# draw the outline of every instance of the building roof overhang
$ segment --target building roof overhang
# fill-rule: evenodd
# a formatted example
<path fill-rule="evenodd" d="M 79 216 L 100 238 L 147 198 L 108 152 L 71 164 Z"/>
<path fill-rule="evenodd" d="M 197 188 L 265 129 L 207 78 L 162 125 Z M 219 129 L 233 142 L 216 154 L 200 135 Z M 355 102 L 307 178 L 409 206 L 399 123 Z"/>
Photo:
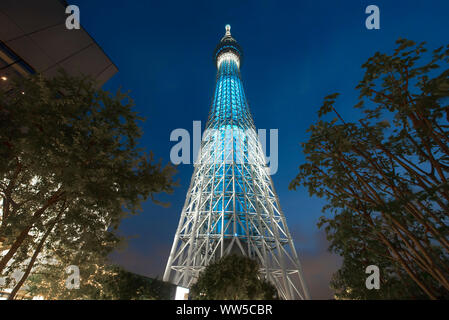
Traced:
<path fill-rule="evenodd" d="M 88 75 L 97 80 L 100 86 L 114 75 L 119 70 L 101 48 L 82 26 L 78 29 L 67 29 L 65 23 L 66 19 L 69 15 L 65 13 L 67 2 L 58 0 L 1 0 L 0 5 L 0 41 L 10 50 L 0 50 L 1 58 L 9 64 L 14 63 L 14 55 L 20 59 L 37 72 L 50 77 L 56 74 L 60 68 L 72 75 Z M 14 64 L 10 66 L 19 68 L 21 64 Z"/>

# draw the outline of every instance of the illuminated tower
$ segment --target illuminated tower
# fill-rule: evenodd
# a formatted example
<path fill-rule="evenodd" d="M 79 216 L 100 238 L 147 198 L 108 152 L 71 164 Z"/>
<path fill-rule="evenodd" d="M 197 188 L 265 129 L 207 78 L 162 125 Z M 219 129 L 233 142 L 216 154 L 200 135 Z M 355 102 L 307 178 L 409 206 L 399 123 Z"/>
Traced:
<path fill-rule="evenodd" d="M 248 256 L 258 261 L 263 275 L 276 286 L 282 299 L 308 299 L 309 295 L 303 277 L 298 257 L 275 191 L 266 160 L 245 96 L 239 71 L 242 59 L 242 49 L 231 35 L 228 24 L 225 35 L 215 49 L 213 57 L 218 70 L 214 98 L 191 181 L 164 275 L 164 281 L 170 281 L 180 286 L 189 287 L 196 280 L 200 271 L 211 262 L 231 253 Z"/>

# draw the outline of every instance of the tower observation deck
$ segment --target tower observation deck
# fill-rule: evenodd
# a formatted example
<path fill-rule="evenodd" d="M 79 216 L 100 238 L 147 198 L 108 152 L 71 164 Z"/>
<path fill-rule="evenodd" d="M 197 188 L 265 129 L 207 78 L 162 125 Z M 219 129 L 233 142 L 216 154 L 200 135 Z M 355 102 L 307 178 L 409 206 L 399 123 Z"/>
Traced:
<path fill-rule="evenodd" d="M 226 32 L 213 53 L 214 62 L 217 68 L 216 86 L 207 124 L 202 139 L 201 146 L 192 177 L 164 275 L 164 281 L 170 281 L 177 285 L 190 287 L 198 277 L 199 273 L 209 264 L 228 254 L 239 254 L 247 256 L 258 261 L 262 275 L 276 287 L 282 299 L 310 299 L 299 260 L 273 185 L 262 146 L 258 138 L 257 133 L 245 95 L 240 74 L 243 57 L 242 48 L 232 36 L 228 24 Z"/>

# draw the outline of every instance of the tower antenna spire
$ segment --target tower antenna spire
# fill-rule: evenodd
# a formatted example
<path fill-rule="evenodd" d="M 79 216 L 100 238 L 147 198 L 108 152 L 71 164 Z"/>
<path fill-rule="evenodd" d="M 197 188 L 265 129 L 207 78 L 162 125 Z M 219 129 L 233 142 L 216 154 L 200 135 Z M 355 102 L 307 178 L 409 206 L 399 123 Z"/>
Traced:
<path fill-rule="evenodd" d="M 231 36 L 231 32 L 230 31 L 231 27 L 228 23 L 225 27 L 226 32 L 225 35 L 226 36 Z"/>

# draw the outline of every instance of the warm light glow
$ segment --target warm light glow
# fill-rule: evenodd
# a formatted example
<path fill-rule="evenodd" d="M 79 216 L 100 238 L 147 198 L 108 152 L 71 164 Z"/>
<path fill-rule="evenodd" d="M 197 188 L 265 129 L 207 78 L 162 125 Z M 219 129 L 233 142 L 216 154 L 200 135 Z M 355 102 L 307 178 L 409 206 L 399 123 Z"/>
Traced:
<path fill-rule="evenodd" d="M 222 62 L 226 60 L 232 60 L 236 62 L 238 69 L 240 65 L 240 60 L 238 56 L 232 52 L 226 52 L 221 54 L 220 54 L 217 59 L 217 68 L 219 69 Z"/>
<path fill-rule="evenodd" d="M 178 286 L 176 287 L 175 300 L 188 300 L 189 290 L 188 288 L 180 287 L 182 286 Z"/>
<path fill-rule="evenodd" d="M 5 76 L 1 76 L 1 80 L 6 81 L 8 78 Z"/>

